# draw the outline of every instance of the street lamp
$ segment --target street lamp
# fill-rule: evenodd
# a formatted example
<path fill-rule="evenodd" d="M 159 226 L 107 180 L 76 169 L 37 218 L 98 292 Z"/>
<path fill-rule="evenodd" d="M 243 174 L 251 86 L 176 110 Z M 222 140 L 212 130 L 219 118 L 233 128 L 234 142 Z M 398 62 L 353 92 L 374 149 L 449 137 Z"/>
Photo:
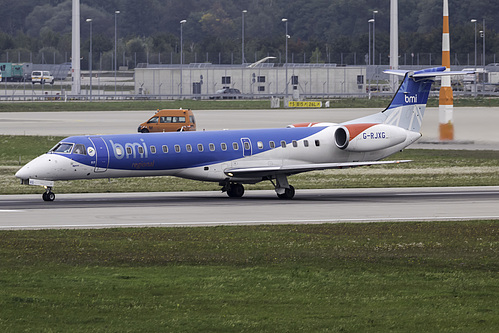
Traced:
<path fill-rule="evenodd" d="M 476 85 L 476 80 L 477 54 L 477 47 L 476 28 L 476 24 L 477 20 L 475 19 L 471 19 L 471 22 L 474 23 L 474 48 L 475 46 L 474 61 L 475 70 L 474 79 L 474 96 L 476 97 L 477 88 Z"/>
<path fill-rule="evenodd" d="M 482 63 L 485 68 L 486 63 L 485 62 L 485 19 L 483 19 L 483 31 L 481 31 L 481 35 L 483 39 L 482 41 L 483 43 L 483 61 Z"/>
<path fill-rule="evenodd" d="M 285 87 L 286 101 L 288 97 L 288 37 L 289 39 L 288 30 L 288 19 L 284 18 L 282 20 L 285 24 L 285 79 L 286 89 Z"/>
<path fill-rule="evenodd" d="M 115 85 L 115 96 L 116 98 L 117 90 L 117 48 L 117 15 L 121 13 L 119 12 L 121 11 L 117 10 L 115 12 L 115 34 L 114 61 L 114 67 Z"/>
<path fill-rule="evenodd" d="M 244 66 L 245 60 L 245 52 L 244 47 L 245 37 L 245 33 L 244 14 L 247 13 L 247 10 L 243 10 L 242 13 L 242 63 Z"/>
<path fill-rule="evenodd" d="M 183 88 L 183 24 L 187 22 L 186 21 L 185 19 L 180 21 L 180 46 L 181 50 L 180 57 L 180 95 L 182 98 Z"/>
<path fill-rule="evenodd" d="M 373 17 L 372 21 L 373 25 L 373 56 L 373 60 L 372 64 L 375 65 L 375 33 L 375 14 L 379 13 L 377 12 L 379 11 L 375 10 L 373 12 Z"/>
<path fill-rule="evenodd" d="M 92 99 L 92 19 L 88 18 L 90 19 L 86 19 L 86 23 L 87 21 L 90 25 L 90 39 L 89 58 L 89 69 L 90 87 L 90 102 Z"/>
<path fill-rule="evenodd" d="M 368 65 L 371 65 L 371 23 L 374 23 L 374 19 L 370 19 L 369 21 L 368 19 L 369 29 L 369 42 L 368 61 Z M 373 57 L 373 63 L 374 61 L 374 55 Z"/>

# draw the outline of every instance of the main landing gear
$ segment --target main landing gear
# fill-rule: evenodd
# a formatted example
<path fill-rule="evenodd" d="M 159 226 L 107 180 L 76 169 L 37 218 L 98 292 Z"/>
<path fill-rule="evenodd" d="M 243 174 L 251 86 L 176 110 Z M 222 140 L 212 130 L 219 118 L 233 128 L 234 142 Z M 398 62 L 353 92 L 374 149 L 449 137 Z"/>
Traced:
<path fill-rule="evenodd" d="M 244 188 L 242 184 L 238 183 L 231 182 L 227 182 L 223 184 L 220 185 L 223 185 L 222 190 L 222 192 L 226 192 L 229 197 L 234 198 L 238 198 L 243 196 L 244 194 Z"/>
<path fill-rule="evenodd" d="M 275 179 L 276 180 L 275 184 L 272 179 L 269 179 L 273 185 L 275 189 L 278 198 L 288 200 L 293 198 L 295 194 L 295 190 L 293 186 L 288 183 L 286 175 L 277 175 Z M 243 185 L 239 183 L 227 181 L 219 184 L 222 186 L 222 192 L 226 192 L 229 197 L 234 198 L 241 198 L 244 194 L 244 189 Z"/>
<path fill-rule="evenodd" d="M 46 192 L 43 193 L 42 198 L 45 201 L 54 201 L 55 199 L 55 195 L 52 191 L 52 188 L 50 187 L 46 187 Z"/>
<path fill-rule="evenodd" d="M 274 185 L 275 189 L 276 192 L 279 199 L 286 199 L 288 200 L 293 198 L 295 194 L 295 190 L 293 186 L 288 183 L 286 175 L 277 175 L 275 179 L 276 179 L 276 183 L 274 183 L 271 178 L 270 180 L 273 185 Z"/>

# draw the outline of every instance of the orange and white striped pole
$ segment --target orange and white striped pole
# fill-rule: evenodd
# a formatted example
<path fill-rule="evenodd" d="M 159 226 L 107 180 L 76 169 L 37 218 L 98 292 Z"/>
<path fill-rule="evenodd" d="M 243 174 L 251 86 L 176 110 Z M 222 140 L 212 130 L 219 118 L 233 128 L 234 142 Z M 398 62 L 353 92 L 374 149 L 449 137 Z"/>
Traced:
<path fill-rule="evenodd" d="M 441 76 L 441 85 L 439 97 L 439 126 L 440 140 L 454 140 L 453 114 L 453 93 L 451 85 L 451 80 L 450 76 Z M 443 0 L 443 24 L 442 47 L 442 66 L 446 66 L 446 71 L 450 71 L 450 44 L 449 27 L 448 4 L 448 0 Z"/>

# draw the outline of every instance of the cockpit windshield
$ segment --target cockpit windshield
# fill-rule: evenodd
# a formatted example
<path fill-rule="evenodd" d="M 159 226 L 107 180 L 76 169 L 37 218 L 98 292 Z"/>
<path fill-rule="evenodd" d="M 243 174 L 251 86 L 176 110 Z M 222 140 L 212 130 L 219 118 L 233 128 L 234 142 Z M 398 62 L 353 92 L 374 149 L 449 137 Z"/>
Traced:
<path fill-rule="evenodd" d="M 59 153 L 70 154 L 70 153 L 83 155 L 87 155 L 86 148 L 84 144 L 78 144 L 60 142 L 60 143 L 56 144 L 49 152 L 50 153 Z"/>
<path fill-rule="evenodd" d="M 70 143 L 58 143 L 48 152 L 53 153 L 63 153 L 70 154 L 73 148 L 74 144 Z"/>

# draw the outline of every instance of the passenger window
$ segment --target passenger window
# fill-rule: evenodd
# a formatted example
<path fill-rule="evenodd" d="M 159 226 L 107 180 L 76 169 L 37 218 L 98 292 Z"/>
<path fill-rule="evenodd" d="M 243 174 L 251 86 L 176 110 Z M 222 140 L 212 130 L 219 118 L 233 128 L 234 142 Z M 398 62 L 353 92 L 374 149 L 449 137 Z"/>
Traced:
<path fill-rule="evenodd" d="M 257 146 L 259 149 L 263 149 L 263 142 L 259 141 L 257 142 Z"/>
<path fill-rule="evenodd" d="M 281 142 L 281 146 L 282 148 L 286 148 L 286 143 L 283 139 Z"/>
<path fill-rule="evenodd" d="M 175 152 L 179 153 L 181 150 L 180 145 L 176 145 L 174 146 Z"/>
<path fill-rule="evenodd" d="M 275 142 L 273 141 L 269 141 L 269 147 L 273 149 L 274 147 L 275 149 Z"/>
<path fill-rule="evenodd" d="M 130 155 L 132 154 L 132 150 L 130 146 L 127 146 L 126 149 L 127 154 Z"/>
<path fill-rule="evenodd" d="M 245 150 L 249 150 L 250 149 L 250 145 L 249 142 L 244 142 L 244 148 Z"/>
<path fill-rule="evenodd" d="M 237 142 L 233 142 L 232 146 L 233 144 L 233 149 L 236 150 L 240 149 L 239 148 L 239 147 Z"/>
<path fill-rule="evenodd" d="M 154 117 L 153 117 L 146 123 L 158 123 L 158 117 L 156 116 Z"/>
<path fill-rule="evenodd" d="M 210 151 L 215 151 L 215 144 L 211 143 L 210 142 L 209 147 Z"/>
<path fill-rule="evenodd" d="M 144 148 L 141 146 L 138 147 L 138 152 L 139 154 L 143 154 L 144 152 Z"/>
<path fill-rule="evenodd" d="M 227 150 L 227 146 L 226 143 L 221 143 L 221 148 L 224 152 L 225 151 Z"/>
<path fill-rule="evenodd" d="M 185 119 L 187 119 L 183 116 L 179 117 L 177 118 L 179 118 L 178 121 L 178 122 L 185 123 L 186 122 Z"/>
<path fill-rule="evenodd" d="M 192 152 L 192 146 L 189 144 L 187 144 L 186 147 L 187 152 Z"/>
<path fill-rule="evenodd" d="M 309 143 L 308 140 L 304 140 L 303 143 L 305 147 L 309 147 Z"/>
<path fill-rule="evenodd" d="M 203 152 L 204 150 L 204 146 L 201 144 L 199 144 L 197 145 L 198 149 L 199 152 Z"/>
<path fill-rule="evenodd" d="M 152 154 L 155 154 L 156 152 L 156 147 L 154 146 L 150 146 L 150 150 Z"/>
<path fill-rule="evenodd" d="M 298 145 L 296 140 L 293 140 L 292 143 L 293 147 L 297 147 Z"/>
<path fill-rule="evenodd" d="M 320 145 L 320 140 L 315 140 L 315 146 L 319 147 Z"/>
<path fill-rule="evenodd" d="M 168 153 L 168 146 L 166 145 L 164 145 L 163 144 L 162 149 L 164 153 Z"/>
<path fill-rule="evenodd" d="M 76 144 L 73 152 L 75 153 L 73 154 L 77 154 L 86 155 L 86 150 L 84 145 L 82 144 Z M 119 155 L 121 155 L 120 153 Z"/>

